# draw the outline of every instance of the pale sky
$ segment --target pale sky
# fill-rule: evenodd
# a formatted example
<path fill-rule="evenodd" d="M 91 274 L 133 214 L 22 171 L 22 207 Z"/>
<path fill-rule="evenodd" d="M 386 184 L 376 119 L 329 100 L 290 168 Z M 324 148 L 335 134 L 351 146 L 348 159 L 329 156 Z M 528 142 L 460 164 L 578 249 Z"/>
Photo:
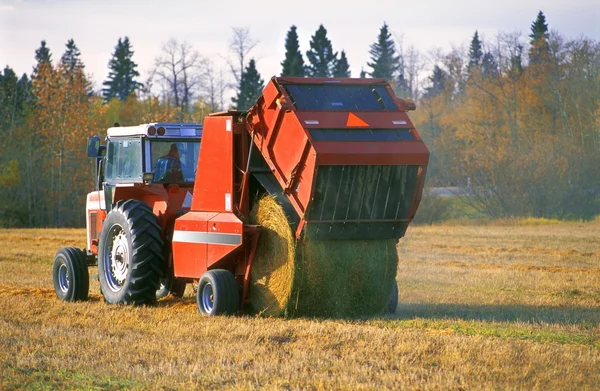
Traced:
<path fill-rule="evenodd" d="M 377 38 L 381 26 L 385 20 L 394 35 L 401 37 L 405 46 L 412 45 L 424 55 L 437 48 L 448 50 L 453 46 L 467 45 L 476 29 L 485 40 L 492 41 L 498 32 L 521 32 L 525 37 L 539 10 L 543 10 L 551 30 L 556 30 L 570 38 L 585 36 L 600 41 L 600 0 L 509 0 L 497 1 L 455 0 L 388 1 L 380 0 L 357 1 L 323 0 L 278 1 L 260 0 L 166 1 L 132 0 L 0 0 L 0 67 L 11 66 L 19 76 L 23 73 L 30 74 L 35 63 L 34 55 L 42 40 L 46 40 L 55 61 L 60 59 L 68 39 L 73 38 L 80 51 L 87 73 L 91 75 L 98 91 L 108 73 L 107 66 L 119 37 L 129 36 L 134 52 L 133 58 L 141 75 L 139 81 L 144 82 L 163 43 L 172 38 L 189 43 L 204 56 L 214 59 L 217 66 L 225 67 L 223 56 L 231 56 L 228 50 L 232 27 L 247 27 L 258 44 L 249 56 L 256 58 L 258 69 L 265 81 L 280 73 L 285 51 L 284 46 L 286 34 L 292 24 L 297 25 L 301 50 L 304 54 L 309 48 L 309 40 L 321 23 L 325 26 L 335 51 L 345 50 L 350 64 L 352 75 L 356 77 L 369 60 L 369 47 Z"/>

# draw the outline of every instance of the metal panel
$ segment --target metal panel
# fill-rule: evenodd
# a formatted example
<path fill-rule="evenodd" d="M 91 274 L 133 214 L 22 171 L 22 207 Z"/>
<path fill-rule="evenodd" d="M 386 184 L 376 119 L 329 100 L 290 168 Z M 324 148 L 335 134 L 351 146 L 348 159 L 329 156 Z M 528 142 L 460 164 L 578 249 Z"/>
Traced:
<path fill-rule="evenodd" d="M 298 110 L 323 111 L 398 111 L 398 109 L 389 93 L 384 86 L 353 85 L 343 84 L 328 84 L 312 85 L 301 84 L 297 85 L 284 85 L 294 104 Z"/>
<path fill-rule="evenodd" d="M 345 165 L 338 166 L 319 166 L 315 186 L 313 200 L 305 216 L 309 226 L 319 226 L 320 233 L 327 232 L 340 223 L 352 226 L 337 233 L 335 237 L 344 236 L 343 232 L 353 235 L 363 234 L 367 237 L 378 237 L 376 233 L 401 237 L 403 233 L 400 223 L 408 221 L 411 205 L 414 195 L 418 166 L 403 166 L 380 165 L 375 166 Z"/>
<path fill-rule="evenodd" d="M 410 141 L 415 140 L 415 136 L 410 129 L 325 129 L 317 129 L 313 128 L 308 130 L 314 141 Z"/>

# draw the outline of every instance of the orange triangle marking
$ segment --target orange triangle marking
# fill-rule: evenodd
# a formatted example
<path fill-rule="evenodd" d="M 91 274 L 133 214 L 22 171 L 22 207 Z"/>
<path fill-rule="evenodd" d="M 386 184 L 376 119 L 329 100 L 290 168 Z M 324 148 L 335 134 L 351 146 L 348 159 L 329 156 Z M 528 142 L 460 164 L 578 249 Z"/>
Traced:
<path fill-rule="evenodd" d="M 356 115 L 351 112 L 348 115 L 347 123 L 346 126 L 349 127 L 367 127 L 370 125 Z"/>

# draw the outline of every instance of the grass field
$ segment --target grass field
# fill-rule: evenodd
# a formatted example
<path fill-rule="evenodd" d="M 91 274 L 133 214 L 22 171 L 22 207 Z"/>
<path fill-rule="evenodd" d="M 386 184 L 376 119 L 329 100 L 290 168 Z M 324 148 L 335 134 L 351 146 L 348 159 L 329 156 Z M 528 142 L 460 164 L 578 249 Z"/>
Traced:
<path fill-rule="evenodd" d="M 51 270 L 54 253 L 64 245 L 84 247 L 84 230 L 0 230 L 0 390 L 25 389 L 321 389 L 600 389 L 600 222 L 548 224 L 531 221 L 476 226 L 451 225 L 435 226 L 411 226 L 398 248 L 400 259 L 398 278 L 400 302 L 395 316 L 364 320 L 266 319 L 243 316 L 230 318 L 200 318 L 190 286 L 183 299 L 166 298 L 153 307 L 120 307 L 104 304 L 96 280 L 91 283 L 91 300 L 82 304 L 57 302 L 52 286 Z"/>

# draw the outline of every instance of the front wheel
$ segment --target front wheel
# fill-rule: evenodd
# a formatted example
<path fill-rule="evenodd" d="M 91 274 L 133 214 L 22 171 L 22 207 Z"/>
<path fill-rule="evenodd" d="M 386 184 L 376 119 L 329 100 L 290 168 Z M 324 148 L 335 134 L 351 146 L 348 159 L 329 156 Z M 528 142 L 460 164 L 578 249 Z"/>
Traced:
<path fill-rule="evenodd" d="M 64 301 L 72 301 L 87 300 L 89 291 L 89 273 L 85 254 L 82 250 L 72 247 L 66 247 L 59 250 L 56 255 L 53 266 L 53 284 L 57 298 Z"/>
<path fill-rule="evenodd" d="M 98 259 L 99 279 L 101 290 L 106 302 L 113 304 L 142 304 L 154 302 L 159 284 L 159 280 L 162 275 L 163 252 L 163 242 L 161 236 L 161 229 L 151 208 L 145 203 L 135 200 L 118 201 L 104 221 L 100 241 Z"/>
<path fill-rule="evenodd" d="M 236 280 L 232 273 L 227 270 L 218 269 L 205 272 L 200 279 L 197 291 L 197 304 L 200 313 L 207 316 L 235 314 L 239 308 L 240 295 L 238 285 Z"/>

